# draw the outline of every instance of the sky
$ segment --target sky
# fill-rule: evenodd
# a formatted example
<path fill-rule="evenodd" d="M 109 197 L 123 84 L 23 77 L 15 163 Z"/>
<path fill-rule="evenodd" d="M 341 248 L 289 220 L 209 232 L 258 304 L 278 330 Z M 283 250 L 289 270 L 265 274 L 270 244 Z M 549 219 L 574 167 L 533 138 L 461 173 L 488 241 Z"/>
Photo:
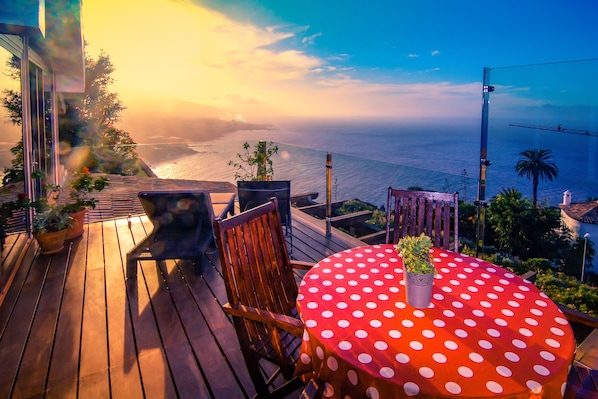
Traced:
<path fill-rule="evenodd" d="M 115 68 L 113 88 L 130 108 L 142 100 L 158 103 L 173 99 L 215 107 L 229 117 L 244 121 L 265 123 L 282 118 L 371 118 L 455 117 L 479 118 L 481 107 L 483 67 L 491 68 L 598 58 L 598 0 L 517 0 L 484 1 L 476 0 L 368 0 L 83 0 L 83 25 L 88 54 L 94 58 L 102 50 L 109 55 Z"/>

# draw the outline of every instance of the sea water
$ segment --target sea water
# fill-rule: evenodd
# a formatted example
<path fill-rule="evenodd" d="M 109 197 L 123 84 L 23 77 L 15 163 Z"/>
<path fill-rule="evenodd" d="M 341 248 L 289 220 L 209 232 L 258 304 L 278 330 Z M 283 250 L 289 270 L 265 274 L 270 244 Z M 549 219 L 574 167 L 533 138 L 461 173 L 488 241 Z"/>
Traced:
<path fill-rule="evenodd" d="M 245 141 L 272 140 L 279 145 L 279 153 L 273 157 L 275 179 L 292 180 L 292 193 L 319 192 L 318 202 L 324 202 L 326 189 L 326 153 L 332 153 L 333 201 L 357 198 L 380 207 L 386 203 L 387 187 L 406 188 L 416 186 L 428 190 L 448 192 L 458 191 L 461 199 L 471 203 L 477 198 L 480 169 L 481 132 L 479 120 L 405 121 L 401 122 L 315 122 L 291 125 L 268 130 L 251 130 L 234 132 L 213 140 L 191 145 L 195 154 L 150 166 L 160 178 L 226 181 L 233 183 L 235 170 L 227 162 L 235 159 Z M 545 204 L 555 206 L 562 202 L 564 191 L 570 190 L 574 202 L 584 202 L 590 197 L 598 197 L 598 178 L 596 170 L 598 138 L 594 136 L 580 136 L 513 127 L 504 122 L 496 121 L 488 129 L 487 157 L 491 164 L 487 169 L 486 199 L 488 200 L 505 188 L 515 188 L 528 198 L 532 197 L 532 183 L 527 177 L 518 177 L 515 167 L 521 152 L 530 148 L 551 149 L 552 161 L 559 167 L 559 176 L 552 181 L 540 180 L 537 199 Z"/>

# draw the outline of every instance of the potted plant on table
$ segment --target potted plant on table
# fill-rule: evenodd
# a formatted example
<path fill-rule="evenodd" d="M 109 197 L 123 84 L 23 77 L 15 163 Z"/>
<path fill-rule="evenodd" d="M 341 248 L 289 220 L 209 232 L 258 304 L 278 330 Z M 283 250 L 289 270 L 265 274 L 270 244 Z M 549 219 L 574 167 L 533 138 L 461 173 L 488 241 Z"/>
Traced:
<path fill-rule="evenodd" d="M 430 305 L 434 278 L 436 271 L 430 251 L 433 245 L 431 239 L 423 233 L 418 236 L 406 236 L 399 240 L 394 249 L 402 256 L 405 273 L 405 277 L 407 302 L 412 306 L 418 308 L 426 308 Z"/>
<path fill-rule="evenodd" d="M 41 253 L 45 255 L 60 252 L 64 247 L 64 243 L 68 229 L 72 223 L 72 219 L 69 214 L 64 212 L 63 207 L 55 205 L 42 211 L 36 211 L 32 222 L 33 234 L 40 247 Z"/>
<path fill-rule="evenodd" d="M 109 179 L 105 176 L 101 176 L 93 178 L 88 168 L 84 168 L 80 171 L 74 172 L 72 177 L 68 181 L 68 198 L 63 208 L 63 212 L 70 215 L 73 220 L 72 225 L 67 233 L 66 239 L 72 239 L 83 235 L 85 214 L 89 208 L 95 209 L 97 203 L 97 199 L 89 196 L 89 194 L 95 191 L 102 191 L 105 187 L 109 185 Z"/>

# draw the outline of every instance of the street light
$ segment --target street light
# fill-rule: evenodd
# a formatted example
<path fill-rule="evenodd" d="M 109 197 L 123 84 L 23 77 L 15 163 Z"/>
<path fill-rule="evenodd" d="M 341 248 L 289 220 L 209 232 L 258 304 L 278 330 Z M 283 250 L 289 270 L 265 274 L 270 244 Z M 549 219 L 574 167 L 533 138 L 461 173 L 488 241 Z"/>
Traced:
<path fill-rule="evenodd" d="M 581 280 L 582 284 L 583 283 L 585 267 L 586 252 L 587 246 L 587 240 L 590 235 L 589 233 L 585 233 L 583 237 L 584 239 L 584 248 L 582 260 Z"/>

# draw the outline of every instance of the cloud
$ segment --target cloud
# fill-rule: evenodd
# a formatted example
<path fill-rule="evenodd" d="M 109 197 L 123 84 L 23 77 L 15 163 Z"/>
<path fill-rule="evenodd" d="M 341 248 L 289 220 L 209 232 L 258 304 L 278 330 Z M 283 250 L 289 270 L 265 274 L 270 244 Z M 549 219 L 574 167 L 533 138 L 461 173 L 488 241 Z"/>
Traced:
<path fill-rule="evenodd" d="M 407 57 L 410 58 L 418 58 L 419 56 L 420 55 L 416 54 L 410 53 L 412 54 L 408 54 Z"/>
<path fill-rule="evenodd" d="M 434 50 L 431 52 L 431 56 L 435 56 L 440 54 L 440 51 L 438 50 Z"/>
<path fill-rule="evenodd" d="M 92 56 L 104 48 L 116 68 L 114 90 L 120 94 L 128 90 L 143 91 L 158 102 L 166 98 L 173 98 L 228 110 L 249 120 L 266 122 L 278 115 L 309 117 L 370 116 L 391 116 L 452 113 L 447 108 L 452 105 L 460 113 L 479 110 L 479 88 L 468 93 L 469 86 L 452 86 L 448 84 L 440 91 L 437 84 L 419 85 L 381 84 L 364 77 L 358 79 L 349 54 L 334 54 L 325 58 L 312 56 L 302 48 L 293 48 L 290 39 L 307 27 L 268 26 L 264 27 L 233 20 L 223 14 L 184 0 L 153 0 L 151 8 L 144 0 L 85 0 L 84 5 L 84 37 L 90 44 L 88 48 Z M 321 32 L 303 38 L 303 44 L 312 44 Z M 106 29 L 106 21 L 110 21 L 111 29 Z M 418 54 L 408 54 L 411 59 Z"/>
<path fill-rule="evenodd" d="M 309 45 L 313 45 L 314 43 L 315 38 L 322 36 L 322 33 L 317 33 L 310 36 L 305 37 L 302 39 L 302 43 L 305 44 Z"/>

